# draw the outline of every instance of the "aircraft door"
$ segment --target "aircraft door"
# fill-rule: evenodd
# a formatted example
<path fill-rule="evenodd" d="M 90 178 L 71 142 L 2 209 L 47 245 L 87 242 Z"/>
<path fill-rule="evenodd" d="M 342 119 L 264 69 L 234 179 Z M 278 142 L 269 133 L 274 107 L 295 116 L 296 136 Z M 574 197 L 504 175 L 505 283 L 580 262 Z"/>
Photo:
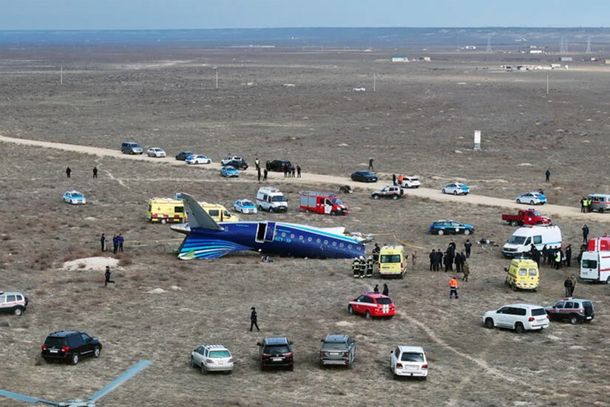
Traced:
<path fill-rule="evenodd" d="M 275 222 L 267 222 L 267 225 L 264 238 L 265 241 L 273 241 L 273 240 L 275 233 L 275 226 L 276 226 Z"/>

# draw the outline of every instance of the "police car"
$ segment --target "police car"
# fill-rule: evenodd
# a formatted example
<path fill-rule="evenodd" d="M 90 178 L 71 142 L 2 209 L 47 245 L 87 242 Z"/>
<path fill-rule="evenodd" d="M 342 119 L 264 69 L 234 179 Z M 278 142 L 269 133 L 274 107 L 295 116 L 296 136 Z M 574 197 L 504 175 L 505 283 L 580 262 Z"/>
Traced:
<path fill-rule="evenodd" d="M 192 351 L 190 360 L 191 362 L 191 366 L 199 368 L 202 374 L 213 371 L 222 371 L 228 373 L 232 372 L 234 365 L 234 360 L 229 350 L 225 346 L 218 344 L 212 344 L 210 345 L 202 344 Z"/>
<path fill-rule="evenodd" d="M 29 301 L 26 296 L 19 292 L 0 292 L 0 312 L 7 313 L 11 313 L 17 316 L 21 316 L 26 309 Z"/>
<path fill-rule="evenodd" d="M 73 205 L 86 204 L 86 200 L 85 196 L 81 192 L 74 190 L 70 191 L 68 191 L 63 194 L 63 199 L 65 203 L 68 203 Z"/>
<path fill-rule="evenodd" d="M 233 207 L 236 212 L 238 212 L 246 214 L 256 214 L 257 212 L 257 208 L 255 204 L 251 201 L 247 199 L 240 199 L 235 201 Z"/>

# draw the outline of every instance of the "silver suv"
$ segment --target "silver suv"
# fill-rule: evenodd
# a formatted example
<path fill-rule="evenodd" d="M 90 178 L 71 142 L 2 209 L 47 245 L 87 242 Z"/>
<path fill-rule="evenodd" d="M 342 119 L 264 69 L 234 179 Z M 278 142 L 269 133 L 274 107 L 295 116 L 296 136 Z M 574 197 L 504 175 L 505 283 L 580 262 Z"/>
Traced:
<path fill-rule="evenodd" d="M 21 316 L 26 309 L 29 301 L 27 297 L 21 293 L 17 292 L 0 292 L 0 312 L 5 312 L 11 313 L 17 316 Z"/>
<path fill-rule="evenodd" d="M 573 325 L 584 322 L 591 322 L 594 317 L 594 309 L 593 304 L 590 300 L 567 297 L 560 300 L 552 306 L 548 307 L 545 309 L 550 320 L 568 321 Z"/>
<path fill-rule="evenodd" d="M 340 365 L 348 367 L 351 367 L 355 359 L 356 353 L 356 341 L 348 335 L 333 334 L 331 335 L 327 335 L 325 339 L 321 340 L 322 343 L 320 351 L 320 364 L 322 367 L 328 365 Z"/>

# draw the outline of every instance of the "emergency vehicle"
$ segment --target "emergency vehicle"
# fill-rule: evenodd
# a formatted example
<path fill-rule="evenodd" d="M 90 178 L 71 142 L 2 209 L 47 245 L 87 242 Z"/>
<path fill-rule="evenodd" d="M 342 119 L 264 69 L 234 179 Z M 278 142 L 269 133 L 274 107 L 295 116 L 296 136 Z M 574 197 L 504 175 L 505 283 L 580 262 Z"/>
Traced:
<path fill-rule="evenodd" d="M 369 293 L 363 294 L 348 303 L 348 313 L 353 314 L 364 315 L 367 320 L 375 317 L 384 318 L 392 318 L 396 313 L 396 308 L 390 297 L 377 293 Z"/>
<path fill-rule="evenodd" d="M 406 264 L 404 251 L 404 247 L 401 245 L 396 245 L 394 246 L 383 246 L 380 251 L 379 258 L 379 273 L 380 277 L 396 277 L 403 278 L 406 271 Z"/>
<path fill-rule="evenodd" d="M 183 201 L 171 198 L 153 198 L 148 201 L 146 219 L 151 222 L 164 224 L 167 223 L 182 223 L 186 222 L 186 215 L 184 209 Z M 203 209 L 217 222 L 235 222 L 240 221 L 238 217 L 227 210 L 223 205 L 199 202 Z"/>
<path fill-rule="evenodd" d="M 338 198 L 334 193 L 306 191 L 300 193 L 300 203 L 299 210 L 331 215 L 348 215 L 348 206 Z"/>
<path fill-rule="evenodd" d="M 582 253 L 582 257 L 580 267 L 580 278 L 585 281 L 600 282 L 610 284 L 610 237 L 601 237 L 588 240 L 586 251 Z"/>

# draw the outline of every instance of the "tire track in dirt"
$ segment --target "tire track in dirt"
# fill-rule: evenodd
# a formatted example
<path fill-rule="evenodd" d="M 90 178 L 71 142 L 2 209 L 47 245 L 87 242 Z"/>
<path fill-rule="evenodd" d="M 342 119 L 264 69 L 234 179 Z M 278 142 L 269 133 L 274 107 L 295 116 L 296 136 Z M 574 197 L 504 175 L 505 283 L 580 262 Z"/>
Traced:
<path fill-rule="evenodd" d="M 127 155 L 118 150 L 88 146 L 35 140 L 11 137 L 0 135 L 0 142 L 29 146 L 47 148 L 113 158 L 125 159 L 177 166 L 185 166 L 184 162 L 176 160 L 172 157 L 162 158 L 153 158 L 142 155 Z M 415 189 L 406 189 L 405 195 L 442 202 L 447 202 L 474 205 L 490 206 L 512 210 L 523 209 L 523 205 L 518 204 L 511 199 L 507 199 L 471 194 L 464 196 L 457 196 L 444 194 L 438 190 L 429 188 L 419 188 Z M 379 188 L 378 183 L 368 184 L 355 182 L 347 177 L 309 173 L 303 173 L 301 178 L 286 178 L 281 174 L 269 172 L 268 178 L 274 182 L 282 182 L 296 184 L 309 184 L 348 185 L 352 187 L 371 191 Z M 590 221 L 610 222 L 610 216 L 593 213 L 581 213 L 579 208 L 548 204 L 543 207 L 549 215 Z M 206 164 L 205 169 L 219 170 L 221 166 L 217 163 Z"/>

